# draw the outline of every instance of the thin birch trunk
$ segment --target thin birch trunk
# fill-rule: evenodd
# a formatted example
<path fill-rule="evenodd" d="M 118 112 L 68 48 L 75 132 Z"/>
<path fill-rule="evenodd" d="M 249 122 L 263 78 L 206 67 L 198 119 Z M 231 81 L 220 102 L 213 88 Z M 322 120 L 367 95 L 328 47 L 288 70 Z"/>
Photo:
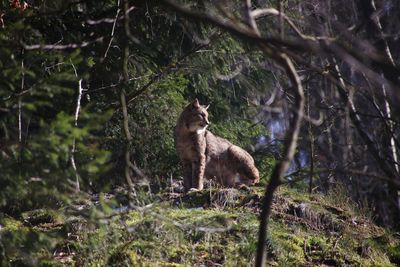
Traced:
<path fill-rule="evenodd" d="M 77 168 L 75 160 L 76 146 L 76 139 L 74 136 L 73 140 L 71 152 L 71 164 L 75 174 L 75 189 L 76 191 L 80 191 L 80 176 L 78 171 Z M 77 103 L 76 104 L 74 123 L 74 127 L 78 127 L 78 123 L 79 115 L 81 107 L 81 101 L 83 92 L 82 83 L 82 79 L 79 80 Z"/>
<path fill-rule="evenodd" d="M 391 121 L 392 114 L 390 104 L 388 100 L 387 91 L 384 84 L 382 86 L 382 90 L 385 107 L 385 111 L 386 113 L 388 126 L 390 133 L 390 148 L 394 163 L 394 167 L 398 175 L 400 173 L 399 168 L 398 154 L 397 153 L 396 144 L 394 134 L 394 127 L 392 119 Z M 387 41 L 384 35 L 383 28 L 378 15 L 370 18 L 374 22 L 376 29 L 379 33 L 385 53 L 387 59 L 394 68 L 396 65 L 391 52 Z M 372 8 L 376 13 L 376 5 L 374 0 L 370 0 Z"/>

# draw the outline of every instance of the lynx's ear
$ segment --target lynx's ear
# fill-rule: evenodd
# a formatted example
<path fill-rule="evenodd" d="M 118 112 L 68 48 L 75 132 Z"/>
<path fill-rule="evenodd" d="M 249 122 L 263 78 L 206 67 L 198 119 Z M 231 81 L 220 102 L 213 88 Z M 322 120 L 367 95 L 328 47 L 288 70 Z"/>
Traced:
<path fill-rule="evenodd" d="M 198 99 L 196 98 L 192 103 L 192 107 L 197 108 L 201 107 L 200 106 Z"/>
<path fill-rule="evenodd" d="M 204 107 L 205 111 L 206 109 L 207 111 L 210 106 L 210 103 L 209 105 L 205 106 Z"/>

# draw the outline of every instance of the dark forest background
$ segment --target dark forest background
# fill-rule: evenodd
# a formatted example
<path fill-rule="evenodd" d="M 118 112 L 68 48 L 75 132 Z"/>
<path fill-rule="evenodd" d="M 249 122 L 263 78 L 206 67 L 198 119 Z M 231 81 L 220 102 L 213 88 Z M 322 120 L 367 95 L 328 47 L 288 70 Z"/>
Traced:
<path fill-rule="evenodd" d="M 383 0 L 289 1 L 267 0 L 249 1 L 79 1 L 4 1 L 0 6 L 0 218 L 19 218 L 29 210 L 48 209 L 71 217 L 69 208 L 89 197 L 118 192 L 117 201 L 135 207 L 148 204 L 150 195 L 181 181 L 182 170 L 174 147 L 173 130 L 180 112 L 195 97 L 203 104 L 210 104 L 211 131 L 245 148 L 254 156 L 261 175 L 262 185 L 268 184 L 274 165 L 284 158 L 285 135 L 298 111 L 295 107 L 296 97 L 293 83 L 279 59 L 282 53 L 292 61 L 304 91 L 304 113 L 294 158 L 281 182 L 303 190 L 305 194 L 329 194 L 340 191 L 366 211 L 377 224 L 395 230 L 400 228 L 400 163 L 400 108 L 399 63 L 400 5 L 399 1 Z M 19 252 L 18 239 L 27 237 L 0 237 L 0 255 Z M 45 237 L 29 236 L 32 246 L 50 246 Z M 86 214 L 88 220 L 95 218 L 96 210 Z M 24 248 L 21 255 L 29 254 L 29 248 Z"/>

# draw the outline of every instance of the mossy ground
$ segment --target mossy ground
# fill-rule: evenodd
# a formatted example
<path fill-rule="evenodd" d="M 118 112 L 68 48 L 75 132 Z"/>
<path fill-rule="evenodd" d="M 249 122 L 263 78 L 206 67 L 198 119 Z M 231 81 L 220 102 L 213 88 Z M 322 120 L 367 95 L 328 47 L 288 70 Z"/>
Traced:
<path fill-rule="evenodd" d="M 116 212 L 105 205 L 92 206 L 91 218 L 78 217 L 73 219 L 59 216 L 53 211 L 35 211 L 25 214 L 19 220 L 4 216 L 1 220 L 3 240 L 13 237 L 22 245 L 26 245 L 30 235 L 53 235 L 53 239 L 41 239 L 52 253 L 41 251 L 35 251 L 36 261 L 27 261 L 20 252 L 6 249 L 8 260 L 13 263 L 26 262 L 41 266 L 232 266 L 250 266 L 254 265 L 258 228 L 258 217 L 263 189 L 255 187 L 250 192 L 231 189 L 215 189 L 192 193 L 187 195 L 168 193 L 162 193 L 154 197 L 154 201 L 143 208 Z M 346 198 L 324 196 L 316 194 L 311 195 L 282 186 L 276 194 L 269 227 L 268 248 L 268 266 L 396 266 L 400 259 L 400 239 L 390 232 L 374 224 L 356 207 Z"/>

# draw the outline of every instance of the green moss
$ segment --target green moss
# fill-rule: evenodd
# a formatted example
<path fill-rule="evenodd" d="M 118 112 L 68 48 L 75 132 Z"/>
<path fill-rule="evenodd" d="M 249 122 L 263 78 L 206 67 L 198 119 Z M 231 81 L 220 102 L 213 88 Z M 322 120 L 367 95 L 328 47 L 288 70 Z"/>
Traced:
<path fill-rule="evenodd" d="M 81 242 L 75 246 L 77 257 L 76 265 L 143 266 L 206 266 L 211 262 L 225 266 L 253 266 L 257 245 L 259 221 L 257 207 L 263 192 L 263 188 L 254 188 L 254 192 L 239 192 L 239 202 L 233 206 L 225 207 L 211 205 L 192 208 L 169 201 L 162 201 L 143 211 L 134 211 L 115 217 L 106 224 L 81 236 Z M 388 237 L 376 239 L 376 233 L 383 233 L 380 228 L 367 221 L 359 224 L 353 224 L 343 215 L 346 211 L 335 212 L 335 206 L 317 194 L 310 197 L 302 195 L 299 191 L 283 187 L 277 194 L 269 227 L 268 246 L 269 264 L 277 266 L 298 266 L 302 265 L 313 266 L 333 265 L 340 266 L 394 266 L 397 255 L 398 246 L 397 239 L 388 233 Z M 305 204 L 312 214 L 304 216 L 293 213 L 291 209 L 301 204 Z M 191 197 L 199 198 L 216 194 L 216 191 L 195 192 Z M 332 212 L 325 207 L 334 207 Z M 341 227 L 331 227 L 331 223 Z M 212 196 L 207 199 L 212 201 Z"/>
<path fill-rule="evenodd" d="M 164 216 L 169 219 L 177 221 L 182 223 L 193 224 L 200 224 L 204 226 L 207 225 L 219 225 L 226 226 L 229 222 L 237 217 L 237 214 L 233 213 L 229 211 L 225 211 L 217 209 L 204 209 L 200 208 L 194 209 L 176 208 L 174 209 L 169 209 L 165 211 Z"/>
<path fill-rule="evenodd" d="M 142 216 L 139 212 L 133 211 L 131 212 L 129 212 L 125 217 L 125 222 L 127 226 L 130 226 L 135 224 L 139 222 L 142 220 Z"/>
<path fill-rule="evenodd" d="M 185 208 L 189 209 L 194 208 L 205 207 L 209 206 L 211 197 L 211 192 L 207 192 L 205 189 L 204 191 L 194 192 L 192 192 L 186 195 L 181 199 L 180 206 L 181 208 Z"/>
<path fill-rule="evenodd" d="M 375 237 L 367 239 L 363 242 L 360 248 L 364 251 L 368 253 L 367 255 L 370 260 L 377 266 L 391 266 L 390 264 L 400 265 L 400 244 L 399 240 L 393 239 L 392 235 L 387 231 L 385 234 Z"/>
<path fill-rule="evenodd" d="M 134 266 L 140 266 L 141 260 L 140 256 L 134 251 L 132 250 L 125 250 L 119 251 L 121 250 L 116 250 L 115 252 L 110 255 L 107 261 L 107 266 L 127 266 L 125 267 Z"/>
<path fill-rule="evenodd" d="M 166 262 L 156 262 L 154 263 L 152 264 L 154 265 L 150 265 L 148 266 L 153 266 L 168 267 L 178 267 L 189 266 L 191 265 L 183 264 L 174 263 Z"/>
<path fill-rule="evenodd" d="M 296 235 L 292 234 L 286 226 L 286 225 L 279 223 L 272 223 L 270 227 L 269 234 L 269 244 L 272 254 L 275 254 L 276 260 L 280 266 L 288 266 L 305 262 L 305 257 L 303 248 L 304 242 L 304 238 L 299 233 Z"/>
<path fill-rule="evenodd" d="M 400 265 L 400 243 L 397 244 L 392 246 L 388 246 L 387 248 L 387 252 L 389 257 L 391 261 L 399 265 Z"/>
<path fill-rule="evenodd" d="M 35 225 L 49 223 L 54 223 L 59 224 L 64 222 L 64 219 L 60 212 L 56 211 L 57 210 L 45 209 L 38 209 L 36 210 L 28 211 L 21 214 L 21 215 L 25 222 L 29 223 L 29 224 L 34 226 Z"/>
<path fill-rule="evenodd" d="M 38 264 L 39 267 L 60 267 L 65 266 L 65 265 L 53 259 L 41 259 Z"/>
<path fill-rule="evenodd" d="M 218 209 L 198 209 L 172 208 L 161 205 L 139 216 L 136 212 L 127 215 L 127 224 L 132 232 L 132 242 L 129 243 L 129 248 L 135 251 L 145 261 L 156 261 L 161 262 L 167 260 L 170 262 L 180 264 L 191 262 L 193 264 L 202 264 L 208 260 L 231 266 L 244 266 L 254 254 L 256 246 L 255 243 L 258 220 L 255 215 L 247 214 L 247 210 L 239 209 L 220 210 Z M 243 259 L 241 257 L 244 251 L 248 258 Z M 248 239 L 252 241 L 250 246 Z M 241 264 L 237 265 L 239 261 Z"/>
<path fill-rule="evenodd" d="M 277 194 L 286 198 L 289 200 L 299 203 L 302 202 L 307 203 L 311 202 L 310 201 L 310 195 L 303 191 L 301 191 L 295 188 L 290 188 L 285 186 L 281 186 L 283 187 L 280 187 L 277 193 Z M 311 196 L 311 197 L 315 197 L 316 196 Z"/>
<path fill-rule="evenodd" d="M 4 229 L 4 230 L 11 231 L 17 231 L 22 229 L 20 228 L 24 228 L 24 226 L 22 222 L 15 219 L 11 217 L 6 217 L 1 220 L 1 224 L 3 225 Z"/>

